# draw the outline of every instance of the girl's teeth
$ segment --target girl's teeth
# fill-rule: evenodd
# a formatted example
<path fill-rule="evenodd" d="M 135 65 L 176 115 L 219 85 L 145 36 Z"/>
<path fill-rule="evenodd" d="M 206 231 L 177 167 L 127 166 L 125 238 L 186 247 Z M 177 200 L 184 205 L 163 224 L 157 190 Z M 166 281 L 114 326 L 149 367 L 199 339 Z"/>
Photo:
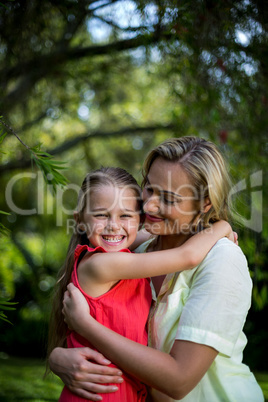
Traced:
<path fill-rule="evenodd" d="M 109 237 L 103 236 L 103 238 L 105 241 L 112 242 L 117 242 L 122 240 L 123 238 L 123 236 L 119 237 Z"/>

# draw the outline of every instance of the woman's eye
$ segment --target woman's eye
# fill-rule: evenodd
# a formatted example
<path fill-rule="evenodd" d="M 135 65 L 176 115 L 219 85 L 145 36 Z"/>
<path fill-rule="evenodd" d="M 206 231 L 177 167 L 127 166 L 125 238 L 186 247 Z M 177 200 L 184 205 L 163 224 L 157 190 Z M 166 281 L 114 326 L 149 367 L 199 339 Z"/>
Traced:
<path fill-rule="evenodd" d="M 152 194 L 153 192 L 153 188 L 148 186 L 144 186 L 146 187 L 144 188 L 148 193 Z"/>
<path fill-rule="evenodd" d="M 121 215 L 121 218 L 131 218 L 132 216 L 128 214 L 125 214 Z"/>
<path fill-rule="evenodd" d="M 107 217 L 107 215 L 105 214 L 96 214 L 95 217 L 100 218 Z"/>
<path fill-rule="evenodd" d="M 171 200 L 164 197 L 163 196 L 163 200 L 165 204 L 170 205 L 174 205 L 175 204 L 175 200 Z"/>

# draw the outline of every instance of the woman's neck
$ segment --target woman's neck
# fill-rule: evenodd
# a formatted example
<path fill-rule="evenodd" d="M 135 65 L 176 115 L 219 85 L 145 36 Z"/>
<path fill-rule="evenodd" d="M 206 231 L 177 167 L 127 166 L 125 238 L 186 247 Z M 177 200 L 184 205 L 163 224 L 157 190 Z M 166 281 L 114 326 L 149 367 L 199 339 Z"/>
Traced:
<path fill-rule="evenodd" d="M 155 250 L 163 250 L 175 248 L 180 246 L 191 237 L 191 234 L 188 235 L 184 234 L 177 234 L 175 235 L 170 235 L 162 236 L 158 236 L 155 245 Z"/>
<path fill-rule="evenodd" d="M 149 247 L 148 251 L 158 251 L 163 250 L 170 249 L 181 246 L 187 239 L 191 237 L 191 235 L 171 235 L 167 236 L 157 236 L 153 241 Z M 161 276 L 153 277 L 152 280 L 157 297 L 159 293 L 166 275 L 159 275 Z"/>

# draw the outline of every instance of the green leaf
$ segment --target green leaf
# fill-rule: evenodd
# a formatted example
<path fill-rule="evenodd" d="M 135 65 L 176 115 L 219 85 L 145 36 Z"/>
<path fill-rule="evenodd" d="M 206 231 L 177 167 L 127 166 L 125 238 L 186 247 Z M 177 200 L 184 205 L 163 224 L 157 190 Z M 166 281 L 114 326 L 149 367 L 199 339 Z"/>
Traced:
<path fill-rule="evenodd" d="M 18 302 L 11 302 L 7 300 L 3 299 L 5 298 L 0 298 L 0 307 L 2 308 L 3 305 L 9 305 L 7 306 L 18 304 Z"/>
<path fill-rule="evenodd" d="M 64 166 L 66 163 L 61 161 L 53 160 L 51 155 L 46 152 L 40 151 L 41 143 L 29 149 L 30 150 L 32 159 L 43 174 L 44 179 L 46 183 L 52 185 L 53 191 L 56 192 L 56 186 L 61 185 L 59 186 L 64 187 L 68 182 L 67 178 L 58 171 L 68 168 Z"/>
<path fill-rule="evenodd" d="M 1 222 L 0 225 L 0 235 L 7 236 L 9 234 L 10 230 L 4 226 Z M 3 211 L 0 210 L 0 214 L 6 215 L 10 215 L 10 213 Z"/>
<path fill-rule="evenodd" d="M 0 1 L 0 6 L 1 6 L 8 10 L 8 7 L 2 3 Z"/>
<path fill-rule="evenodd" d="M 7 317 L 1 310 L 0 313 L 0 319 L 4 321 L 9 323 L 9 324 L 13 325 L 7 318 Z"/>
<path fill-rule="evenodd" d="M 0 235 L 7 236 L 10 232 L 11 231 L 7 228 L 1 223 L 0 224 Z"/>
<path fill-rule="evenodd" d="M 0 312 L 0 319 L 9 323 L 12 325 L 13 325 L 7 318 L 7 317 L 3 311 L 2 310 L 8 311 L 15 310 L 17 309 L 14 307 L 9 307 L 18 304 L 18 302 L 10 302 L 2 298 L 0 298 L 0 307 L 1 311 Z"/>
<path fill-rule="evenodd" d="M 56 188 L 59 184 L 59 186 L 64 187 L 68 182 L 67 178 L 58 171 L 60 170 L 66 169 L 65 162 L 55 160 L 51 159 L 54 158 L 49 153 L 41 151 L 41 142 L 31 148 L 27 145 L 26 145 L 12 128 L 4 122 L 2 116 L 0 116 L 0 123 L 20 141 L 30 154 L 32 159 L 43 174 L 46 183 L 52 185 L 53 192 L 56 192 Z M 0 233 L 4 234 L 5 230 L 2 224 L 0 228 Z M 0 142 L 3 138 L 1 137 L 7 134 L 1 134 L 3 132 L 3 128 L 0 133 Z M 47 176 L 50 175 L 50 178 Z"/>
<path fill-rule="evenodd" d="M 1 309 L 3 310 L 10 311 L 15 310 L 17 309 L 13 307 L 9 307 L 2 305 L 1 304 Z"/>

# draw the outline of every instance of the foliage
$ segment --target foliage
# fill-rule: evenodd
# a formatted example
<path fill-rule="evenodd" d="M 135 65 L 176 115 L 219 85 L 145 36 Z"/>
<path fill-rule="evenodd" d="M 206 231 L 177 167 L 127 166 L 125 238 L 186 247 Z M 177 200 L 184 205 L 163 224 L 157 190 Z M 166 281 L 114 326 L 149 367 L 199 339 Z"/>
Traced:
<path fill-rule="evenodd" d="M 16 302 L 10 302 L 5 300 L 1 298 L 0 299 L 0 309 L 5 310 L 14 310 L 16 309 L 10 306 L 12 306 L 18 303 Z M 11 323 L 7 318 L 7 317 L 4 313 L 4 312 L 0 310 L 0 319 L 5 321 L 11 324 Z"/>
<path fill-rule="evenodd" d="M 154 146 L 170 136 L 195 135 L 210 139 L 218 145 L 229 163 L 236 190 L 236 208 L 243 223 L 234 227 L 239 232 L 239 242 L 248 259 L 254 285 L 252 314 L 247 329 L 249 335 L 259 333 L 258 351 L 265 353 L 265 344 L 259 314 L 266 311 L 268 303 L 268 261 L 267 188 L 264 184 L 267 170 L 268 80 L 267 26 L 268 22 L 268 3 L 261 0 L 213 0 L 155 1 L 137 0 L 77 1 L 63 0 L 39 2 L 35 0 L 4 2 L 5 7 L 0 7 L 0 113 L 28 149 L 12 135 L 1 132 L 0 181 L 2 192 L 0 198 L 0 209 L 11 214 L 2 216 L 3 224 L 12 232 L 0 245 L 0 294 L 7 299 L 15 298 L 21 304 L 14 318 L 14 323 L 23 322 L 23 317 L 34 317 L 35 323 L 47 316 L 49 309 L 48 300 L 59 268 L 63 262 L 72 228 L 72 212 L 76 206 L 77 192 L 84 176 L 88 171 L 101 165 L 121 165 L 141 180 L 141 166 L 147 152 Z M 66 172 L 68 183 L 54 172 L 61 170 L 64 159 L 70 168 Z M 43 168 L 43 175 L 36 172 L 33 160 Z M 56 188 L 53 183 L 67 184 L 64 189 Z M 257 228 L 251 221 L 251 217 L 260 222 Z"/>
<path fill-rule="evenodd" d="M 11 132 L 19 141 L 26 149 L 30 154 L 31 158 L 36 164 L 43 174 L 44 179 L 47 184 L 51 184 L 54 191 L 55 191 L 57 185 L 65 186 L 69 181 L 57 170 L 66 169 L 66 167 L 62 166 L 64 162 L 52 160 L 52 156 L 46 152 L 41 151 L 41 143 L 31 148 L 23 142 L 16 132 L 9 126 L 3 121 L 3 117 L 0 117 L 0 125 L 4 126 L 7 131 Z M 6 132 L 2 134 L 2 137 L 5 137 L 7 133 Z"/>
<path fill-rule="evenodd" d="M 9 233 L 9 229 L 7 229 L 1 222 L 0 224 L 0 235 L 4 236 L 8 234 Z M 7 213 L 4 211 L 0 211 L 0 214 L 7 215 L 9 215 L 9 213 Z"/>
<path fill-rule="evenodd" d="M 14 131 L 11 127 L 9 127 L 3 120 L 0 116 L 0 124 L 6 128 L 10 132 L 19 140 L 30 153 L 32 158 L 43 174 L 46 183 L 52 185 L 54 192 L 56 191 L 56 186 L 59 185 L 63 186 L 67 184 L 67 179 L 63 175 L 58 172 L 59 169 L 63 169 L 62 162 L 53 161 L 51 155 L 45 152 L 40 152 L 40 145 L 30 148 L 26 145 Z M 0 298 L 0 309 L 7 310 L 16 310 L 11 305 L 17 304 L 17 302 L 10 302 Z M 7 235 L 10 231 L 0 222 L 0 235 Z M 0 310 L 0 319 L 7 322 L 11 324 L 4 312 Z M 1 130 L 1 142 L 2 142 L 7 133 Z M 10 214 L 0 210 L 0 214 L 9 215 Z"/>

